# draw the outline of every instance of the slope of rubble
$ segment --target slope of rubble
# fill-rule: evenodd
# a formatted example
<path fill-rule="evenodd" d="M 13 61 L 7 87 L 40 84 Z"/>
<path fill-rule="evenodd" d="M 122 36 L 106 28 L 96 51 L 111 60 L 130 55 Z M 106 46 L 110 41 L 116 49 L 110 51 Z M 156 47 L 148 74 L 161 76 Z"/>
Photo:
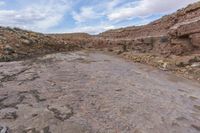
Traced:
<path fill-rule="evenodd" d="M 66 51 L 78 50 L 82 47 L 80 41 L 73 39 L 62 39 L 54 35 L 47 35 L 30 31 L 23 30 L 18 28 L 0 27 L 0 61 L 10 61 L 18 59 L 22 59 L 39 55 L 48 53 Z"/>

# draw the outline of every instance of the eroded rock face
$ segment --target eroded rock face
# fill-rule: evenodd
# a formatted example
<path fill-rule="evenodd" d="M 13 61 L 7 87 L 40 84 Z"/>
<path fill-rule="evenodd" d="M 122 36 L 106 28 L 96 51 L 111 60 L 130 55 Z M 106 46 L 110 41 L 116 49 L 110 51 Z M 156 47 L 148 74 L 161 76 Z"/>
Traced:
<path fill-rule="evenodd" d="M 198 33 L 190 35 L 190 38 L 193 46 L 197 47 L 195 48 L 200 48 L 200 33 Z"/>
<path fill-rule="evenodd" d="M 166 16 L 145 26 L 133 27 L 122 28 L 120 29 L 107 31 L 103 33 L 100 34 L 101 37 L 106 38 L 111 40 L 115 39 L 119 41 L 120 40 L 137 40 L 134 42 L 138 42 L 138 38 L 145 41 L 139 41 L 139 43 L 132 43 L 134 48 L 131 50 L 135 50 L 141 52 L 147 52 L 158 53 L 162 55 L 168 55 L 172 54 L 177 55 L 191 54 L 194 52 L 198 52 L 200 51 L 199 47 L 200 41 L 199 37 L 200 29 L 200 17 L 199 19 L 200 13 L 200 2 L 197 2 L 197 3 L 189 5 L 189 6 L 176 12 L 176 13 Z M 156 41 L 152 41 L 150 37 L 158 39 L 159 37 L 160 41 L 159 43 Z M 140 46 L 144 49 L 148 49 L 149 50 L 143 50 L 143 51 L 139 48 Z M 146 44 L 150 44 L 152 47 L 151 49 L 147 48 L 150 46 Z"/>
<path fill-rule="evenodd" d="M 198 22 L 188 22 L 188 24 L 185 24 L 178 27 L 176 31 L 177 37 L 182 37 L 187 36 L 187 37 L 192 34 L 199 33 L 200 33 L 200 29 L 199 24 L 200 26 L 200 20 L 196 21 Z"/>
<path fill-rule="evenodd" d="M 0 27 L 0 34 L 1 32 L 0 39 L 0 61 L 11 61 L 16 59 L 32 57 L 32 56 L 36 56 L 42 54 L 55 52 L 64 51 L 70 51 L 82 49 L 86 43 L 87 40 L 87 43 L 90 37 L 89 34 L 86 39 L 86 36 L 81 37 L 74 35 L 72 35 L 76 37 L 71 39 L 71 35 L 66 34 L 66 38 L 61 35 L 58 37 L 55 35 L 47 35 L 30 31 L 22 30 L 23 29 L 4 27 Z M 83 35 L 81 34 L 80 34 L 78 35 Z"/>

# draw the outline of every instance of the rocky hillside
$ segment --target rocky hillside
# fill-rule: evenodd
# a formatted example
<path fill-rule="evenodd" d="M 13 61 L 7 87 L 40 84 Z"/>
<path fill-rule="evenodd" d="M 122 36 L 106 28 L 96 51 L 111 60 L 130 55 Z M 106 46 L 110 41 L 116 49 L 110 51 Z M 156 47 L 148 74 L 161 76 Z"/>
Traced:
<path fill-rule="evenodd" d="M 61 34 L 59 38 L 55 35 L 47 35 L 30 31 L 22 30 L 23 29 L 4 27 L 0 27 L 0 61 L 9 61 L 11 60 L 25 58 L 42 54 L 55 52 L 64 51 L 78 50 L 82 47 L 83 43 L 80 43 L 80 38 L 79 41 L 74 39 L 62 39 L 62 35 Z"/>
<path fill-rule="evenodd" d="M 199 2 L 192 4 L 183 9 L 178 10 L 177 12 L 170 15 L 165 16 L 162 18 L 149 24 L 144 26 L 132 27 L 123 28 L 114 30 L 107 31 L 98 35 L 102 38 L 111 41 L 115 40 L 122 41 L 125 46 L 123 47 L 127 47 L 126 49 L 139 51 L 140 52 L 151 52 L 168 55 L 171 54 L 179 55 L 195 53 L 200 52 L 200 26 L 199 28 L 200 20 L 200 2 Z"/>
<path fill-rule="evenodd" d="M 194 4 L 192 4 L 185 8 L 179 10 L 175 13 L 165 16 L 160 19 L 153 22 L 147 25 L 141 26 L 136 26 L 124 28 L 114 30 L 110 30 L 102 33 L 99 35 L 106 38 L 136 38 L 144 36 L 161 36 L 166 35 L 170 28 L 177 24 L 180 24 L 186 21 L 186 22 L 200 16 L 200 2 Z"/>

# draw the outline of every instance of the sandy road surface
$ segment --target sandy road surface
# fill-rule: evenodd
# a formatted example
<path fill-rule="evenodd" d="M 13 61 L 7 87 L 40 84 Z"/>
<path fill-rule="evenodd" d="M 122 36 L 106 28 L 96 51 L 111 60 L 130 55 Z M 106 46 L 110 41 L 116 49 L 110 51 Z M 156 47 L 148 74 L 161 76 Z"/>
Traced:
<path fill-rule="evenodd" d="M 5 63 L 0 63 L 0 133 L 4 133 L 4 131 L 15 133 L 196 133 L 200 132 L 200 85 L 191 81 L 186 80 L 146 66 L 126 61 L 117 57 L 112 56 L 96 52 L 76 52 L 74 53 L 61 53 L 49 55 L 35 59 L 24 61 Z"/>

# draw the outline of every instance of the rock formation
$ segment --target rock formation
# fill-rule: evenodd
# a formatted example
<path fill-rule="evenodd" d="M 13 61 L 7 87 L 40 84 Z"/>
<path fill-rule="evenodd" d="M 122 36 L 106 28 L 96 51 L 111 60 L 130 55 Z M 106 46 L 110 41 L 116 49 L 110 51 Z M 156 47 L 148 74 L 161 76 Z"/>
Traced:
<path fill-rule="evenodd" d="M 153 52 L 161 54 L 171 54 L 180 55 L 189 54 L 200 51 L 200 46 L 199 42 L 200 38 L 200 26 L 199 28 L 200 20 L 200 2 L 199 2 L 192 4 L 185 8 L 177 11 L 177 12 L 170 15 L 165 16 L 160 19 L 149 24 L 144 26 L 132 27 L 123 28 L 114 30 L 107 31 L 103 33 L 102 32 L 99 36 L 105 39 L 111 40 L 116 39 L 121 41 L 122 40 L 126 41 L 127 46 L 132 46 L 130 47 L 132 50 L 136 50 L 142 52 Z"/>

